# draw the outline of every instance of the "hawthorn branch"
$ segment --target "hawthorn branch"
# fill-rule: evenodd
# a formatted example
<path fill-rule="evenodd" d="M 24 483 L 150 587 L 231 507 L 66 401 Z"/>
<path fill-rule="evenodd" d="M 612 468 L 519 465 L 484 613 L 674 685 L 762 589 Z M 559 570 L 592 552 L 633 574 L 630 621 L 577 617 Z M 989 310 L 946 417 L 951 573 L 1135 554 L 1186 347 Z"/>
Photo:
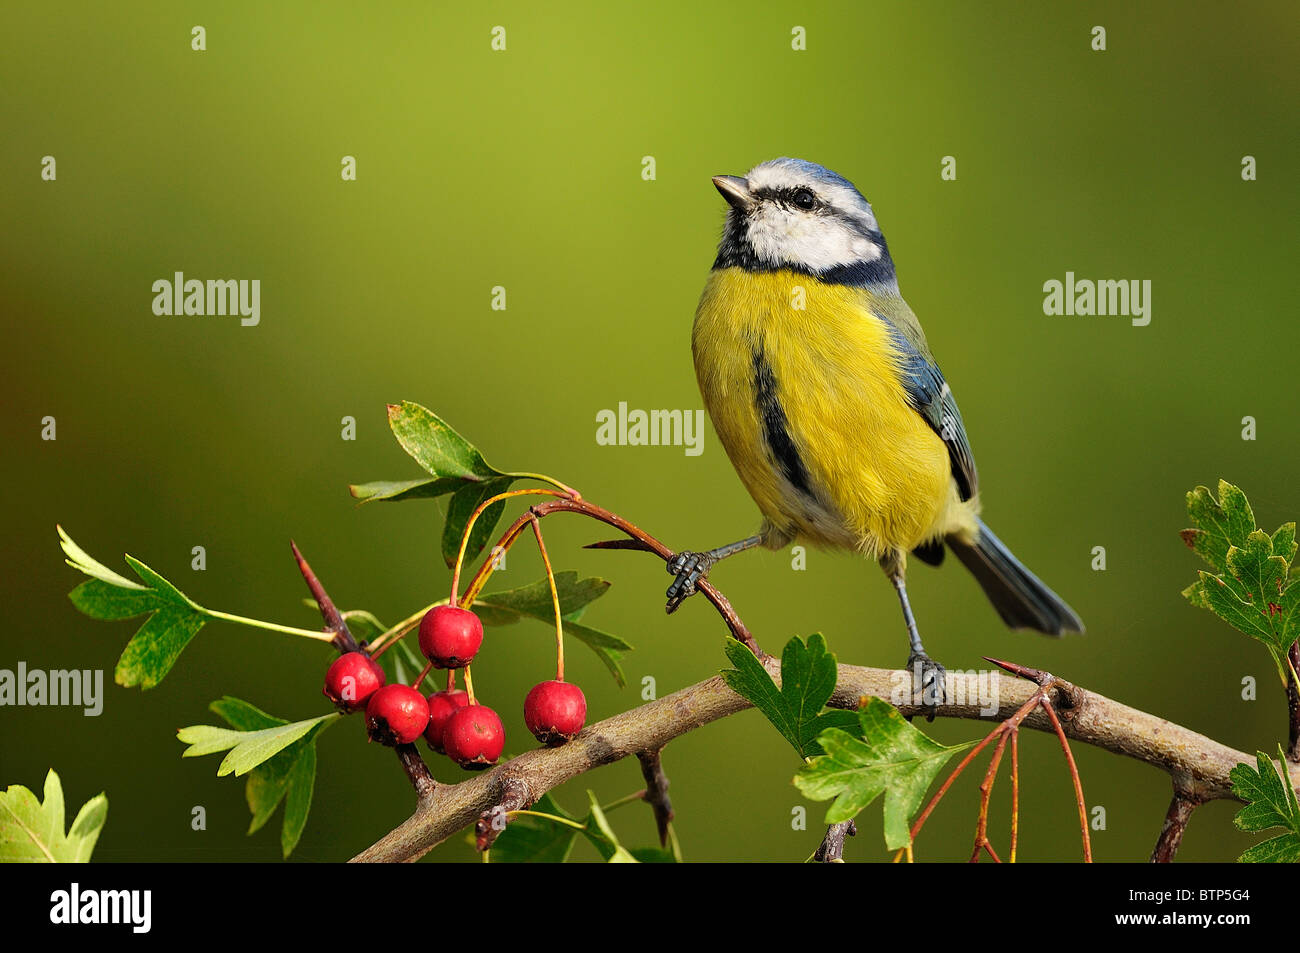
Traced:
<path fill-rule="evenodd" d="M 436 784 L 426 764 L 414 744 L 405 744 L 396 746 L 396 754 L 416 793 L 418 801 L 422 803 L 431 798 L 436 788 Z"/>
<path fill-rule="evenodd" d="M 437 785 L 428 797 L 419 799 L 414 813 L 405 822 L 352 859 L 359 862 L 413 861 L 508 799 L 525 807 L 558 785 L 595 768 L 663 746 L 675 738 L 752 706 L 727 686 L 720 676 L 716 676 L 592 725 L 564 746 L 531 751 L 456 785 Z M 1177 789 L 1198 802 L 1233 798 L 1228 772 L 1238 763 L 1252 763 L 1253 757 L 1191 730 L 1059 679 L 1052 691 L 1054 708 L 1066 737 L 1143 762 L 1170 774 Z M 901 686 L 911 686 L 909 672 L 842 665 L 830 706 L 856 710 L 863 695 L 891 700 Z M 997 720 L 1009 719 L 1039 688 L 1022 679 L 996 675 Z M 979 699 L 977 675 L 948 674 L 957 698 Z M 939 706 L 938 717 L 982 719 L 980 704 L 975 702 Z M 1023 726 L 1056 734 L 1047 714 L 1039 706 L 1024 717 Z M 780 660 L 768 657 L 761 660 L 774 679 L 780 680 Z M 925 714 L 921 706 L 909 703 L 896 706 L 904 716 Z M 1291 766 L 1292 777 L 1300 785 L 1300 766 Z"/>
<path fill-rule="evenodd" d="M 823 863 L 832 863 L 843 862 L 843 851 L 846 839 L 857 834 L 856 823 L 852 820 L 829 825 L 823 840 L 814 854 L 812 859 L 816 862 Z"/>
<path fill-rule="evenodd" d="M 674 813 L 668 793 L 669 781 L 662 768 L 661 749 L 638 752 L 642 774 L 647 786 L 642 797 L 651 806 L 658 831 L 661 847 L 667 847 L 669 832 L 669 825 L 674 817 Z"/>
<path fill-rule="evenodd" d="M 1180 790 L 1176 787 L 1159 835 L 1157 842 L 1150 859 L 1152 863 L 1168 863 L 1172 861 L 1179 847 L 1187 825 L 1194 810 L 1202 801 Z"/>

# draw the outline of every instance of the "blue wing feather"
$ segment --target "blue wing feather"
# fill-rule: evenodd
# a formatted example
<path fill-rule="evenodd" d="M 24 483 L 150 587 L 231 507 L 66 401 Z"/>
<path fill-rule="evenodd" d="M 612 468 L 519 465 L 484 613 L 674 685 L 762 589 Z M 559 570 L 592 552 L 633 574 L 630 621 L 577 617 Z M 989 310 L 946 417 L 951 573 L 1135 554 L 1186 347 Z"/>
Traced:
<path fill-rule="evenodd" d="M 948 448 L 951 467 L 962 500 L 970 499 L 978 490 L 978 476 L 966 430 L 954 397 L 938 366 L 924 354 L 884 315 L 878 315 L 885 323 L 902 358 L 903 383 L 913 407 L 919 412 Z"/>

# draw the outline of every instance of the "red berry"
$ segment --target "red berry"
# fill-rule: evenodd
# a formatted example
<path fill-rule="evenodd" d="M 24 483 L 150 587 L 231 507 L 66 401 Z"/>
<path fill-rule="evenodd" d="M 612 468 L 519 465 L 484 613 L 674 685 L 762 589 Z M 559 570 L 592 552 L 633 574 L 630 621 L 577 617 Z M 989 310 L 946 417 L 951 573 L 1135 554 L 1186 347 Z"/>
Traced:
<path fill-rule="evenodd" d="M 429 746 L 436 752 L 445 753 L 442 738 L 447 722 L 456 711 L 468 705 L 468 694 L 461 690 L 436 692 L 428 697 L 429 723 L 424 734 Z"/>
<path fill-rule="evenodd" d="M 406 685 L 393 684 L 385 686 L 374 693 L 366 707 L 366 720 L 367 732 L 371 740 L 390 746 L 414 742 L 425 731 L 430 717 L 427 701 L 419 691 Z"/>
<path fill-rule="evenodd" d="M 420 626 L 419 642 L 422 652 L 438 668 L 461 668 L 470 663 L 480 647 L 483 637 L 482 623 L 473 612 L 453 606 L 437 606 L 425 614 Z"/>
<path fill-rule="evenodd" d="M 504 748 L 504 730 L 499 716 L 490 708 L 476 703 L 459 709 L 451 715 L 444 730 L 442 742 L 446 754 L 466 769 L 478 770 L 496 762 Z"/>
<path fill-rule="evenodd" d="M 386 676 L 382 667 L 363 652 L 355 651 L 344 654 L 334 661 L 327 672 L 322 693 L 344 711 L 351 712 L 363 709 L 372 695 L 385 684 Z"/>
<path fill-rule="evenodd" d="M 547 745 L 555 746 L 570 740 L 582 730 L 585 720 L 587 708 L 585 698 L 580 688 L 574 684 L 556 680 L 540 682 L 529 691 L 524 704 L 524 716 L 527 727 L 538 740 Z"/>

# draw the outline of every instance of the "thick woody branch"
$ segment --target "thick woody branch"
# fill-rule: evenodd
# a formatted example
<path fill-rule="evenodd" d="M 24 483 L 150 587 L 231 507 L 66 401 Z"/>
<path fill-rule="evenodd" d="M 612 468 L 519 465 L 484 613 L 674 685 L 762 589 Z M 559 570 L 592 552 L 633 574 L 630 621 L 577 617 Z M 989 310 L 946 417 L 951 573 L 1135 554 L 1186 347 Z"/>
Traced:
<path fill-rule="evenodd" d="M 413 861 L 506 799 L 526 807 L 551 789 L 591 769 L 643 752 L 661 748 L 674 738 L 751 706 L 717 676 L 592 725 L 565 746 L 530 751 L 479 776 L 455 785 L 438 785 L 408 820 L 352 860 L 366 862 Z M 1252 761 L 1252 757 L 1186 728 L 1065 682 L 1059 685 L 1054 702 L 1066 734 L 1072 739 L 1147 763 L 1170 774 L 1178 791 L 1198 801 L 1232 797 L 1228 772 L 1238 763 Z M 897 686 L 910 686 L 910 672 L 839 665 L 839 680 L 830 705 L 841 708 L 856 708 L 864 695 L 891 699 Z M 998 675 L 996 685 L 999 721 L 1010 717 L 1038 688 L 1022 679 Z M 956 698 L 979 699 L 977 675 L 948 674 Z M 939 706 L 939 717 L 982 719 L 978 702 Z M 1055 733 L 1048 716 L 1039 708 L 1025 718 L 1024 726 Z M 765 658 L 763 664 L 779 680 L 779 659 Z M 899 705 L 904 716 L 924 713 L 918 705 Z M 1300 767 L 1291 767 L 1293 777 L 1300 783 Z"/>

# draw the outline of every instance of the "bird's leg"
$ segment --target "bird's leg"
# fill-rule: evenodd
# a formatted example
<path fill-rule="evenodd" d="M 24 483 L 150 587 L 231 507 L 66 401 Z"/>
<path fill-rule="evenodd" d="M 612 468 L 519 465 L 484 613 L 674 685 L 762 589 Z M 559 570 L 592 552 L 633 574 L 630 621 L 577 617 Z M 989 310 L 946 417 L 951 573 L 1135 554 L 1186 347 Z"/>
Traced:
<path fill-rule="evenodd" d="M 733 543 L 703 552 L 684 551 L 677 554 L 666 563 L 667 572 L 676 577 L 666 592 L 667 599 L 666 612 L 672 614 L 684 600 L 696 592 L 697 583 L 706 577 L 709 571 L 718 561 L 762 544 L 764 536 L 756 535 Z"/>
<path fill-rule="evenodd" d="M 910 651 L 907 667 L 913 678 L 913 694 L 918 694 L 927 715 L 927 720 L 932 721 L 938 705 L 945 698 L 945 668 L 927 655 L 924 649 L 906 591 L 904 567 L 900 558 L 887 559 L 881 561 L 898 595 L 909 637 Z"/>

